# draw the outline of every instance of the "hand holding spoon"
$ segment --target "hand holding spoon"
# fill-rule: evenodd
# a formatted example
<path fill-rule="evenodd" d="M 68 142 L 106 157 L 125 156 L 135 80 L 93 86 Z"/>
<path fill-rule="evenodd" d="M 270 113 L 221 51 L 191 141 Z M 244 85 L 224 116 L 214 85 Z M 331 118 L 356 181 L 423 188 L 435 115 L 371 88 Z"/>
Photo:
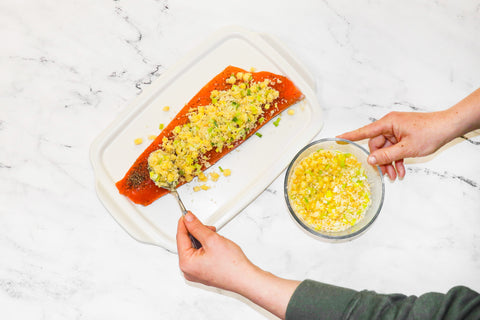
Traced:
<path fill-rule="evenodd" d="M 168 154 L 161 150 L 157 150 L 150 155 L 149 160 L 149 166 L 150 176 L 156 185 L 162 188 L 169 190 L 172 195 L 174 195 L 181 209 L 183 217 L 188 212 L 186 209 L 176 189 L 178 183 L 178 179 L 170 182 L 166 180 L 164 176 L 156 174 L 153 169 L 150 165 L 150 157 L 154 154 L 157 159 L 159 158 L 164 161 L 173 162 L 169 158 Z M 202 246 L 200 242 L 196 238 L 189 234 L 190 240 L 191 238 L 192 246 L 196 249 L 200 249 Z M 175 175 L 178 176 L 178 173 Z"/>

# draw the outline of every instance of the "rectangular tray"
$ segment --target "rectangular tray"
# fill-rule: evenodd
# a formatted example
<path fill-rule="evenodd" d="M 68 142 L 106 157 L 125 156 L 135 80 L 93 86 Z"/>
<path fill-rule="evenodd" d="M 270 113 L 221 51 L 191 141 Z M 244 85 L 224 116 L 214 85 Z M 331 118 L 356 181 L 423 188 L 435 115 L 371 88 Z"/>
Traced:
<path fill-rule="evenodd" d="M 178 191 L 187 208 L 197 215 L 203 223 L 215 226 L 219 229 L 235 216 L 269 186 L 287 166 L 298 150 L 313 139 L 320 131 L 323 125 L 322 112 L 315 94 L 315 82 L 306 69 L 276 40 L 270 36 L 235 27 L 228 27 L 217 32 L 154 82 L 96 138 L 91 147 L 90 156 L 95 175 L 97 196 L 112 216 L 131 236 L 139 241 L 160 246 L 171 252 L 176 252 L 176 228 L 181 212 L 173 196 L 166 195 L 148 206 L 137 205 L 118 193 L 115 183 L 122 178 L 136 159 L 149 144 L 148 135 L 158 135 L 160 123 L 168 124 L 182 107 L 211 79 L 230 64 L 248 70 L 253 67 L 258 71 L 263 70 L 287 76 L 305 94 L 305 99 L 292 107 L 296 113 L 292 117 L 283 111 L 278 127 L 273 126 L 272 121 L 259 130 L 263 138 L 253 136 L 205 172 L 220 172 L 219 167 L 233 171 L 230 177 L 222 177 L 216 182 L 206 182 L 212 187 L 207 191 L 193 192 L 193 186 L 202 184 L 195 180 L 180 187 Z M 141 136 L 146 142 L 138 146 L 132 141 Z M 170 106 L 170 111 L 166 112 L 162 110 L 164 106 Z"/>

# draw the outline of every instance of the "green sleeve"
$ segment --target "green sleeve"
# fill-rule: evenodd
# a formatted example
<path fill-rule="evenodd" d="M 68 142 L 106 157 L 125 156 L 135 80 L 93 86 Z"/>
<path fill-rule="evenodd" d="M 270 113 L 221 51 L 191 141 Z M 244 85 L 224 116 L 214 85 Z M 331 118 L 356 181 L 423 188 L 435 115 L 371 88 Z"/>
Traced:
<path fill-rule="evenodd" d="M 310 280 L 305 280 L 298 287 L 290 299 L 286 313 L 286 320 L 307 320 L 326 319 L 332 320 L 341 319 L 383 319 L 387 320 L 400 319 L 417 319 L 421 320 L 434 319 L 441 319 L 446 320 L 453 319 L 480 320 L 480 294 L 466 287 L 460 286 L 450 289 L 446 294 L 434 293 L 427 293 L 418 297 L 399 294 L 379 294 L 372 291 L 357 291 L 321 283 Z"/>

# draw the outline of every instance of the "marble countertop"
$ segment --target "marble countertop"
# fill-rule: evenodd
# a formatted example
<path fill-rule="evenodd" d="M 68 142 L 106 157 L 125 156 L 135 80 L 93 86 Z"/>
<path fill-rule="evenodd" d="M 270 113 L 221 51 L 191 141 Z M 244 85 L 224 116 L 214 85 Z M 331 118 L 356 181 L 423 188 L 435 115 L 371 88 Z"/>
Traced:
<path fill-rule="evenodd" d="M 272 315 L 234 294 L 185 282 L 178 268 L 177 256 L 161 248 L 136 242 L 114 221 L 96 197 L 93 172 L 89 159 L 89 148 L 95 137 L 140 93 L 211 33 L 226 25 L 239 25 L 254 31 L 272 34 L 285 44 L 316 78 L 318 97 L 324 109 L 325 125 L 317 138 L 334 136 L 369 123 L 393 110 L 427 112 L 449 107 L 480 86 L 480 1 L 423 1 L 382 2 L 364 1 L 243 1 L 227 6 L 225 1 L 150 0 L 86 1 L 37 1 L 27 0 L 0 4 L 0 171 L 0 316 L 4 319 L 273 319 Z M 326 243 L 307 236 L 291 221 L 283 200 L 283 173 L 261 195 L 219 232 L 238 243 L 253 262 L 278 275 L 299 280 L 308 278 L 360 290 L 367 289 L 385 293 L 421 294 L 428 291 L 444 292 L 454 285 L 465 285 L 480 291 L 480 132 L 474 132 L 454 141 L 432 156 L 408 162 L 406 179 L 392 183 L 387 180 L 385 202 L 380 216 L 369 231 L 354 241 L 337 244 Z"/>

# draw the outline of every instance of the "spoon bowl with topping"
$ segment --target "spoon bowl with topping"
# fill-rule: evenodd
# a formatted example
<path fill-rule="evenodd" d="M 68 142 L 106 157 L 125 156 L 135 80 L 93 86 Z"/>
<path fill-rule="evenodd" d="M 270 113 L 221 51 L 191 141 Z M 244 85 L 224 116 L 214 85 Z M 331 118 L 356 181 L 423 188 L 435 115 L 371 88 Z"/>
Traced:
<path fill-rule="evenodd" d="M 183 203 L 176 189 L 179 181 L 180 175 L 179 171 L 174 162 L 174 157 L 160 149 L 151 153 L 148 159 L 148 166 L 150 177 L 155 184 L 159 187 L 169 190 L 170 192 L 175 198 L 180 207 L 183 216 L 185 216 L 188 212 Z M 189 234 L 192 244 L 195 249 L 199 249 L 203 246 L 196 238 Z"/>

